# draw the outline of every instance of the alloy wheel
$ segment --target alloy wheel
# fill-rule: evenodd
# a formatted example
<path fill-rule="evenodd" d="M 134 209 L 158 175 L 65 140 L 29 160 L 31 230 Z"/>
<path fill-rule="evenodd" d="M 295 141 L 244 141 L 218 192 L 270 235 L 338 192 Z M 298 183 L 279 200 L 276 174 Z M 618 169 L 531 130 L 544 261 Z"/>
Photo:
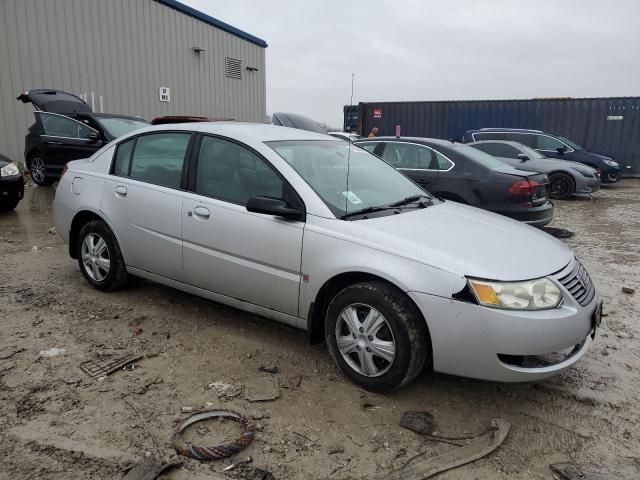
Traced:
<path fill-rule="evenodd" d="M 98 282 L 102 281 L 108 276 L 111 265 L 108 247 L 104 239 L 99 235 L 95 233 L 89 233 L 84 237 L 81 250 L 82 260 L 86 273 L 94 280 Z"/>
<path fill-rule="evenodd" d="M 394 362 L 396 351 L 396 346 L 390 326 L 384 316 L 374 308 L 365 304 L 353 304 L 346 307 L 341 313 L 336 323 L 335 335 L 338 348 L 343 358 L 351 368 L 360 374 L 369 377 L 381 376 L 389 370 Z"/>
<path fill-rule="evenodd" d="M 45 163 L 43 159 L 39 157 L 35 157 L 31 160 L 29 169 L 32 177 L 36 184 L 40 184 L 44 183 L 46 179 L 46 167 Z"/>
<path fill-rule="evenodd" d="M 563 198 L 569 195 L 571 191 L 572 186 L 570 180 L 561 176 L 560 178 L 554 179 L 551 183 L 551 191 L 554 196 L 559 198 Z"/>

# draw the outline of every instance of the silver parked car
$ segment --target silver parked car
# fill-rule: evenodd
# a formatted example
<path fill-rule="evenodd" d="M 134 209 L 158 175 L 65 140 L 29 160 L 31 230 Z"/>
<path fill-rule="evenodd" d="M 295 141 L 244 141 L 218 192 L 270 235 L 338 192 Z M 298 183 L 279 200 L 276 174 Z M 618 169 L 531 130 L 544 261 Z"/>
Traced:
<path fill-rule="evenodd" d="M 549 197 L 556 199 L 566 199 L 576 194 L 591 194 L 597 192 L 600 187 L 600 175 L 595 168 L 576 162 L 546 157 L 537 151 L 519 142 L 502 140 L 487 140 L 470 143 L 468 145 L 496 157 L 500 160 L 519 169 L 545 173 L 549 175 Z"/>
<path fill-rule="evenodd" d="M 375 391 L 394 389 L 411 381 L 427 364 L 438 372 L 499 381 L 526 381 L 548 377 L 572 365 L 587 351 L 600 318 L 600 300 L 585 269 L 565 245 L 545 233 L 505 217 L 457 203 L 437 200 L 387 163 L 348 142 L 307 131 L 267 125 L 220 122 L 154 126 L 111 142 L 89 159 L 69 162 L 57 189 L 54 204 L 54 221 L 87 281 L 102 291 L 123 287 L 131 274 L 308 330 L 310 341 L 325 341 L 338 366 L 356 384 Z"/>

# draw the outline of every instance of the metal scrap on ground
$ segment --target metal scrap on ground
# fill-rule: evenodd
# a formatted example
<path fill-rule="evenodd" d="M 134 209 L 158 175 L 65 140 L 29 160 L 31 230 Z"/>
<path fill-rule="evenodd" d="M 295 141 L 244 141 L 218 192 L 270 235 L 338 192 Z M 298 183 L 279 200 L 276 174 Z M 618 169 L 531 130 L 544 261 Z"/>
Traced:
<path fill-rule="evenodd" d="M 80 369 L 91 377 L 100 377 L 108 375 L 143 357 L 141 354 L 136 356 L 112 357 L 102 359 L 84 361 L 80 365 Z"/>
<path fill-rule="evenodd" d="M 553 464 L 549 466 L 554 472 L 559 474 L 563 480 L 606 480 L 608 477 L 604 475 L 596 473 L 591 473 L 583 471 L 573 464 L 569 463 L 562 463 L 558 464 Z"/>
<path fill-rule="evenodd" d="M 477 460 L 489 454 L 502 444 L 510 429 L 510 423 L 501 419 L 493 419 L 492 428 L 484 434 L 474 439 L 467 445 L 453 448 L 435 457 L 424 458 L 426 452 L 417 455 L 409 459 L 404 466 L 391 472 L 385 479 L 390 480 L 425 480 L 437 474 Z"/>
<path fill-rule="evenodd" d="M 163 464 L 153 459 L 146 459 L 136 464 L 126 473 L 122 480 L 154 480 L 160 476 L 164 472 L 170 469 L 180 466 L 182 462 L 176 462 Z"/>

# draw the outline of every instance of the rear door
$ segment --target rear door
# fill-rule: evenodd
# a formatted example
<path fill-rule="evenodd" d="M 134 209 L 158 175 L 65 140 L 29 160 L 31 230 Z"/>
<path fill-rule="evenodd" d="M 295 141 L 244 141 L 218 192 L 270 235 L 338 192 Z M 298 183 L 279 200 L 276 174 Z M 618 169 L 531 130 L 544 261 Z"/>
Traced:
<path fill-rule="evenodd" d="M 189 151 L 193 134 L 183 131 L 164 131 L 140 135 L 118 145 L 111 168 L 111 173 L 104 183 L 100 208 L 114 228 L 127 265 L 158 275 L 179 281 L 185 281 L 182 260 L 181 219 L 183 196 L 182 186 L 186 184 L 185 159 Z"/>
<path fill-rule="evenodd" d="M 290 315 L 298 316 L 298 297 L 301 278 L 301 259 L 304 222 L 250 212 L 246 208 L 247 201 L 253 196 L 264 196 L 281 199 L 291 205 L 304 209 L 304 205 L 293 189 L 270 164 L 267 160 L 246 146 L 226 138 L 203 135 L 194 155 L 194 165 L 190 166 L 189 192 L 185 193 L 181 215 L 184 265 L 187 282 L 194 286 Z"/>
<path fill-rule="evenodd" d="M 69 161 L 89 157 L 102 146 L 99 132 L 83 123 L 63 115 L 46 112 L 38 111 L 34 113 L 38 130 L 41 131 L 42 149 L 41 153 L 51 170 L 61 172 L 64 165 Z"/>

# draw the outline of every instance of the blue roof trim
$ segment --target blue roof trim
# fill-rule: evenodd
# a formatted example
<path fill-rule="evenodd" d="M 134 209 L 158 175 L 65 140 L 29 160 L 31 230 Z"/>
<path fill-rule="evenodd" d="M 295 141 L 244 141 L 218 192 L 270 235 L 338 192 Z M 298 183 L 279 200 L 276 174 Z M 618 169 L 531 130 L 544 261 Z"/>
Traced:
<path fill-rule="evenodd" d="M 265 41 L 248 33 L 238 29 L 228 24 L 201 12 L 195 9 L 175 0 L 155 0 L 158 2 L 167 6 L 175 9 L 185 14 L 200 20 L 213 26 L 221 29 L 250 42 L 265 48 L 269 45 Z"/>

